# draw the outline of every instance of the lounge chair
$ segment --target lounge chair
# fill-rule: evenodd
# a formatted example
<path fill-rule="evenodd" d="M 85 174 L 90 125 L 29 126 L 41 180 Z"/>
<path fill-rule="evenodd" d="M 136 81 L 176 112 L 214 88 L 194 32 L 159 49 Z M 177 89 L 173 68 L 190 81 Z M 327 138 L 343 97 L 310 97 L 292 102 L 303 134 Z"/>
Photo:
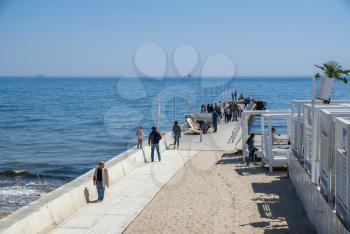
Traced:
<path fill-rule="evenodd" d="M 186 120 L 190 127 L 198 130 L 201 130 L 200 126 L 193 123 L 193 122 L 191 118 L 187 118 Z"/>
<path fill-rule="evenodd" d="M 184 133 L 187 134 L 200 134 L 200 128 L 197 127 L 190 118 L 187 118 L 186 121 L 189 127 Z"/>

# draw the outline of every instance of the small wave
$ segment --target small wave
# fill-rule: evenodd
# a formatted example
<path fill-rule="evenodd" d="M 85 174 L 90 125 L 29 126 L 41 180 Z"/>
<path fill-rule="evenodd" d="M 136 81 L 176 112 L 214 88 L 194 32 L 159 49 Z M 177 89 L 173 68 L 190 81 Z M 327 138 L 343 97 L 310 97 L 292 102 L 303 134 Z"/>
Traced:
<path fill-rule="evenodd" d="M 74 176 L 66 175 L 56 175 L 52 174 L 38 173 L 28 173 L 26 176 L 26 177 L 40 179 L 47 179 L 62 180 L 67 181 L 71 180 L 75 178 Z"/>
<path fill-rule="evenodd" d="M 8 170 L 6 171 L 0 171 L 0 176 L 14 177 L 21 176 L 26 176 L 28 175 L 28 171 L 24 170 Z"/>
<path fill-rule="evenodd" d="M 7 177 L 21 177 L 39 179 L 54 179 L 68 181 L 74 179 L 76 176 L 72 174 L 69 175 L 67 171 L 59 173 L 54 171 L 45 173 L 32 173 L 25 170 L 9 170 L 5 171 L 0 171 L 0 176 Z"/>

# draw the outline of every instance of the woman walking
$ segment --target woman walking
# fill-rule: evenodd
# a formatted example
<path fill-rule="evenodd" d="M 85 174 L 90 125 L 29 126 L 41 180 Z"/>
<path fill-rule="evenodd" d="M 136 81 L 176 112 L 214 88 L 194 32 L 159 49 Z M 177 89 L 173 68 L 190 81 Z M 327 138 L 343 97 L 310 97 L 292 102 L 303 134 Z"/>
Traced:
<path fill-rule="evenodd" d="M 176 145 L 177 149 L 179 148 L 179 140 L 181 136 L 181 128 L 178 124 L 178 121 L 175 121 L 173 127 L 174 140 L 174 150 Z"/>

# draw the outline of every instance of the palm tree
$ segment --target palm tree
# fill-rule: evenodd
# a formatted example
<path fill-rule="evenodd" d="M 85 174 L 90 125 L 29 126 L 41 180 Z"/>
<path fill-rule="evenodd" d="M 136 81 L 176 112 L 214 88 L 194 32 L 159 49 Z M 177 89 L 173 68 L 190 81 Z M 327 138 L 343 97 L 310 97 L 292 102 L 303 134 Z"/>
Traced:
<path fill-rule="evenodd" d="M 344 76 L 349 76 L 350 70 L 343 70 L 342 66 L 338 63 L 335 61 L 331 61 L 322 65 L 314 65 L 318 68 L 321 69 L 328 78 L 332 78 L 334 79 L 343 81 L 346 85 L 348 83 L 348 79 Z M 318 72 L 314 77 L 318 79 L 322 77 L 321 76 Z"/>

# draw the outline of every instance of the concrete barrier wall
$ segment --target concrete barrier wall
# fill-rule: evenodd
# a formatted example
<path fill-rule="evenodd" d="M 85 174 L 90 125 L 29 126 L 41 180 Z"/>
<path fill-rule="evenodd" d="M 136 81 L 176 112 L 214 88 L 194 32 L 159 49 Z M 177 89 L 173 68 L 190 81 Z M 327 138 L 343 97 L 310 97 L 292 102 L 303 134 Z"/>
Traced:
<path fill-rule="evenodd" d="M 288 167 L 290 180 L 293 182 L 295 189 L 296 187 L 297 194 L 303 205 L 310 220 L 319 234 L 350 234 L 340 220 L 330 207 L 312 182 L 311 179 L 299 162 L 295 156 L 290 156 Z"/>
<path fill-rule="evenodd" d="M 92 180 L 94 169 L 88 172 L 68 183 L 47 194 L 45 194 L 39 199 L 20 209 L 6 217 L 0 220 L 0 233 L 5 234 L 28 233 L 46 233 L 62 222 L 83 206 L 90 200 L 94 200 L 97 196 L 95 186 L 93 186 Z M 150 161 L 150 147 L 146 146 L 141 150 L 137 150 L 135 147 L 113 158 L 106 163 L 109 172 L 110 186 L 116 183 L 123 177 L 131 173 L 136 168 Z M 170 133 L 165 133 L 160 143 L 160 148 L 161 152 L 166 150 L 168 142 L 172 138 Z M 108 196 L 108 188 L 105 195 Z"/>

